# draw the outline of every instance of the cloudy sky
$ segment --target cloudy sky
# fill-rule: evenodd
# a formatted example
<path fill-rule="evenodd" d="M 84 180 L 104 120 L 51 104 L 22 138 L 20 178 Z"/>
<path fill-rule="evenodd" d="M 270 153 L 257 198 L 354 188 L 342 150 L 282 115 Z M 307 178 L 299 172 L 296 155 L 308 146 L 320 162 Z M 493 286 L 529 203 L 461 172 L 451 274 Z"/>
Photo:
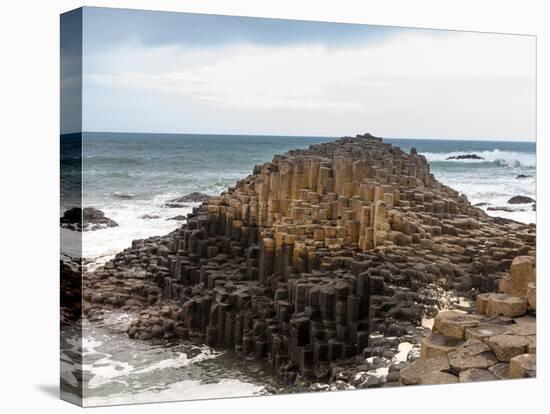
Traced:
<path fill-rule="evenodd" d="M 535 37 L 282 20 L 93 8 L 84 8 L 83 20 L 83 131 L 102 131 L 339 136 L 369 131 L 377 135 L 388 137 L 522 140 L 535 140 Z"/>

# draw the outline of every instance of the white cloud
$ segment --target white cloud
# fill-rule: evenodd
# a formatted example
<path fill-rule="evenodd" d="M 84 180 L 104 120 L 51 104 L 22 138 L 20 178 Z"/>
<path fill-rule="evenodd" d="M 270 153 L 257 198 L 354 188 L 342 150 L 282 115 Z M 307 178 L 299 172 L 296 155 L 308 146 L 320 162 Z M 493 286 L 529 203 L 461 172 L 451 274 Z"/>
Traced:
<path fill-rule="evenodd" d="M 84 123 L 87 130 L 113 130 L 115 126 L 127 131 L 139 130 L 150 131 L 163 126 L 153 122 L 148 125 L 147 105 L 135 101 L 148 100 L 159 111 L 175 115 L 163 117 L 165 131 L 185 132 L 250 133 L 340 135 L 365 131 L 387 136 L 459 138 L 534 139 L 535 85 L 535 41 L 531 37 L 470 33 L 444 33 L 410 31 L 374 46 L 359 48 L 326 48 L 321 45 L 273 47 L 244 44 L 211 49 L 185 51 L 175 47 L 140 48 L 130 47 L 85 57 Z M 177 115 L 178 108 L 193 112 L 193 118 L 182 121 Z M 120 119 L 125 119 L 129 125 L 120 125 Z"/>

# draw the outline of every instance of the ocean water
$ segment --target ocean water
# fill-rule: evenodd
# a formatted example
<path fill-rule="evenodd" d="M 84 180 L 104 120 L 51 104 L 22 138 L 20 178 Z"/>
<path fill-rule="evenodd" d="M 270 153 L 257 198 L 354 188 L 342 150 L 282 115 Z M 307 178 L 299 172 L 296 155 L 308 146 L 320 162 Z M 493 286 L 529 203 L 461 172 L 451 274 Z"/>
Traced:
<path fill-rule="evenodd" d="M 65 335 L 61 343 L 62 351 L 62 359 L 61 366 L 63 389 L 70 394 L 70 390 L 77 387 L 78 365 L 69 357 L 78 353 L 84 353 L 82 369 L 84 403 L 86 407 L 137 403 L 234 397 L 243 396 L 264 395 L 279 387 L 272 374 L 272 367 L 265 361 L 251 361 L 243 360 L 234 353 L 221 351 L 190 341 L 179 341 L 154 343 L 129 339 L 125 331 L 133 315 L 122 312 L 109 312 L 100 323 L 84 320 L 82 328 L 82 342 L 76 336 Z"/>
<path fill-rule="evenodd" d="M 254 166 L 271 160 L 273 156 L 294 148 L 306 148 L 310 145 L 333 140 L 329 137 L 299 137 L 100 133 L 83 133 L 82 148 L 72 142 L 62 153 L 62 210 L 74 205 L 82 190 L 83 205 L 98 208 L 118 223 L 118 227 L 83 233 L 83 249 L 81 253 L 76 232 L 61 229 L 65 241 L 64 252 L 70 255 L 81 255 L 97 265 L 109 259 L 119 251 L 129 246 L 134 239 L 166 234 L 183 223 L 169 218 L 189 213 L 194 204 L 181 208 L 162 207 L 166 201 L 194 191 L 217 195 L 239 179 L 252 173 Z M 101 323 L 85 321 L 82 347 L 86 358 L 84 369 L 86 405 L 98 405 L 253 395 L 265 394 L 272 378 L 266 367 L 260 364 L 243 363 L 231 353 L 221 352 L 197 344 L 181 343 L 153 346 L 148 342 L 130 340 L 125 333 L 125 327 L 131 315 L 115 314 Z M 432 171 L 438 180 L 465 194 L 472 203 L 486 203 L 483 207 L 509 207 L 513 212 L 488 211 L 489 214 L 528 223 L 537 220 L 531 204 L 513 206 L 506 203 L 514 195 L 524 195 L 536 199 L 536 156 L 534 143 L 517 142 L 428 140 L 388 138 L 384 140 L 407 151 L 414 147 L 430 161 Z M 477 153 L 483 160 L 447 160 L 447 157 Z M 80 183 L 80 150 L 82 154 L 83 179 Z M 143 219 L 144 215 L 158 216 L 153 219 Z M 521 174 L 529 177 L 521 179 L 515 178 Z"/>
<path fill-rule="evenodd" d="M 396 145 L 407 151 L 412 147 L 416 148 L 418 152 L 426 157 L 431 166 L 431 171 L 439 181 L 466 195 L 472 204 L 485 203 L 479 207 L 490 215 L 512 219 L 524 223 L 536 223 L 536 212 L 531 204 L 515 205 L 508 204 L 508 200 L 512 197 L 518 195 L 528 196 L 536 201 L 536 146 L 534 142 L 427 140 L 387 139 L 386 141 Z M 476 154 L 484 160 L 448 160 L 448 158 L 468 154 Z M 491 207 L 505 207 L 513 210 L 512 212 L 487 210 Z M 516 178 L 520 175 L 527 176 L 527 178 Z"/>

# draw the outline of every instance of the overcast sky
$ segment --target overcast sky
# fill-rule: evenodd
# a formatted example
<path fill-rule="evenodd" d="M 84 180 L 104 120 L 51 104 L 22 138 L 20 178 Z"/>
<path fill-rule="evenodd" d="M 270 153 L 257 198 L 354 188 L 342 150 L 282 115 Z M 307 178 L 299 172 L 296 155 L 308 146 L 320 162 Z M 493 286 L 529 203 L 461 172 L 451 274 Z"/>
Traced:
<path fill-rule="evenodd" d="M 518 140 L 535 140 L 535 37 L 474 33 L 222 16 L 93 8 L 85 8 L 83 22 L 83 130 L 96 131 L 343 136 L 365 132 L 387 137 Z"/>

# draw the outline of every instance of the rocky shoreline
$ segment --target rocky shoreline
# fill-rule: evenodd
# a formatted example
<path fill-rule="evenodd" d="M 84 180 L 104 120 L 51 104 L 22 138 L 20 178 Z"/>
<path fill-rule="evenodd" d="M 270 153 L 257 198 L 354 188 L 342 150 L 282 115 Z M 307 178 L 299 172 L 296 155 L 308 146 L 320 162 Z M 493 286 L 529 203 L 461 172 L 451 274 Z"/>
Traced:
<path fill-rule="evenodd" d="M 435 317 L 434 329 L 441 325 L 442 305 L 437 292 L 446 291 L 480 302 L 481 293 L 496 292 L 510 276 L 510 267 L 518 256 L 535 256 L 535 226 L 491 218 L 456 191 L 436 181 L 425 158 L 413 150 L 408 154 L 367 133 L 274 156 L 273 161 L 256 167 L 253 173 L 219 196 L 209 198 L 189 215 L 183 226 L 168 235 L 138 240 L 103 266 L 84 274 L 84 314 L 91 320 L 100 319 L 104 310 L 123 309 L 136 314 L 127 334 L 137 340 L 190 339 L 235 352 L 244 358 L 270 361 L 275 375 L 290 384 L 285 392 L 389 386 L 407 382 L 401 374 L 425 358 L 426 339 L 433 335 L 422 323 L 423 319 Z M 436 382 L 454 382 L 455 374 L 433 359 Z M 477 343 L 457 341 L 452 351 L 462 352 L 462 345 L 486 349 Z M 464 311 L 474 313 L 473 306 Z"/>
<path fill-rule="evenodd" d="M 400 375 L 400 382 L 405 385 L 424 384 L 438 384 L 536 377 L 536 279 L 535 258 L 531 256 L 518 256 L 513 260 L 509 275 L 503 277 L 500 282 L 499 293 L 483 293 L 477 295 L 475 312 L 470 314 L 452 311 L 439 313 L 436 317 L 432 332 L 422 340 L 420 358 L 403 369 Z"/>

